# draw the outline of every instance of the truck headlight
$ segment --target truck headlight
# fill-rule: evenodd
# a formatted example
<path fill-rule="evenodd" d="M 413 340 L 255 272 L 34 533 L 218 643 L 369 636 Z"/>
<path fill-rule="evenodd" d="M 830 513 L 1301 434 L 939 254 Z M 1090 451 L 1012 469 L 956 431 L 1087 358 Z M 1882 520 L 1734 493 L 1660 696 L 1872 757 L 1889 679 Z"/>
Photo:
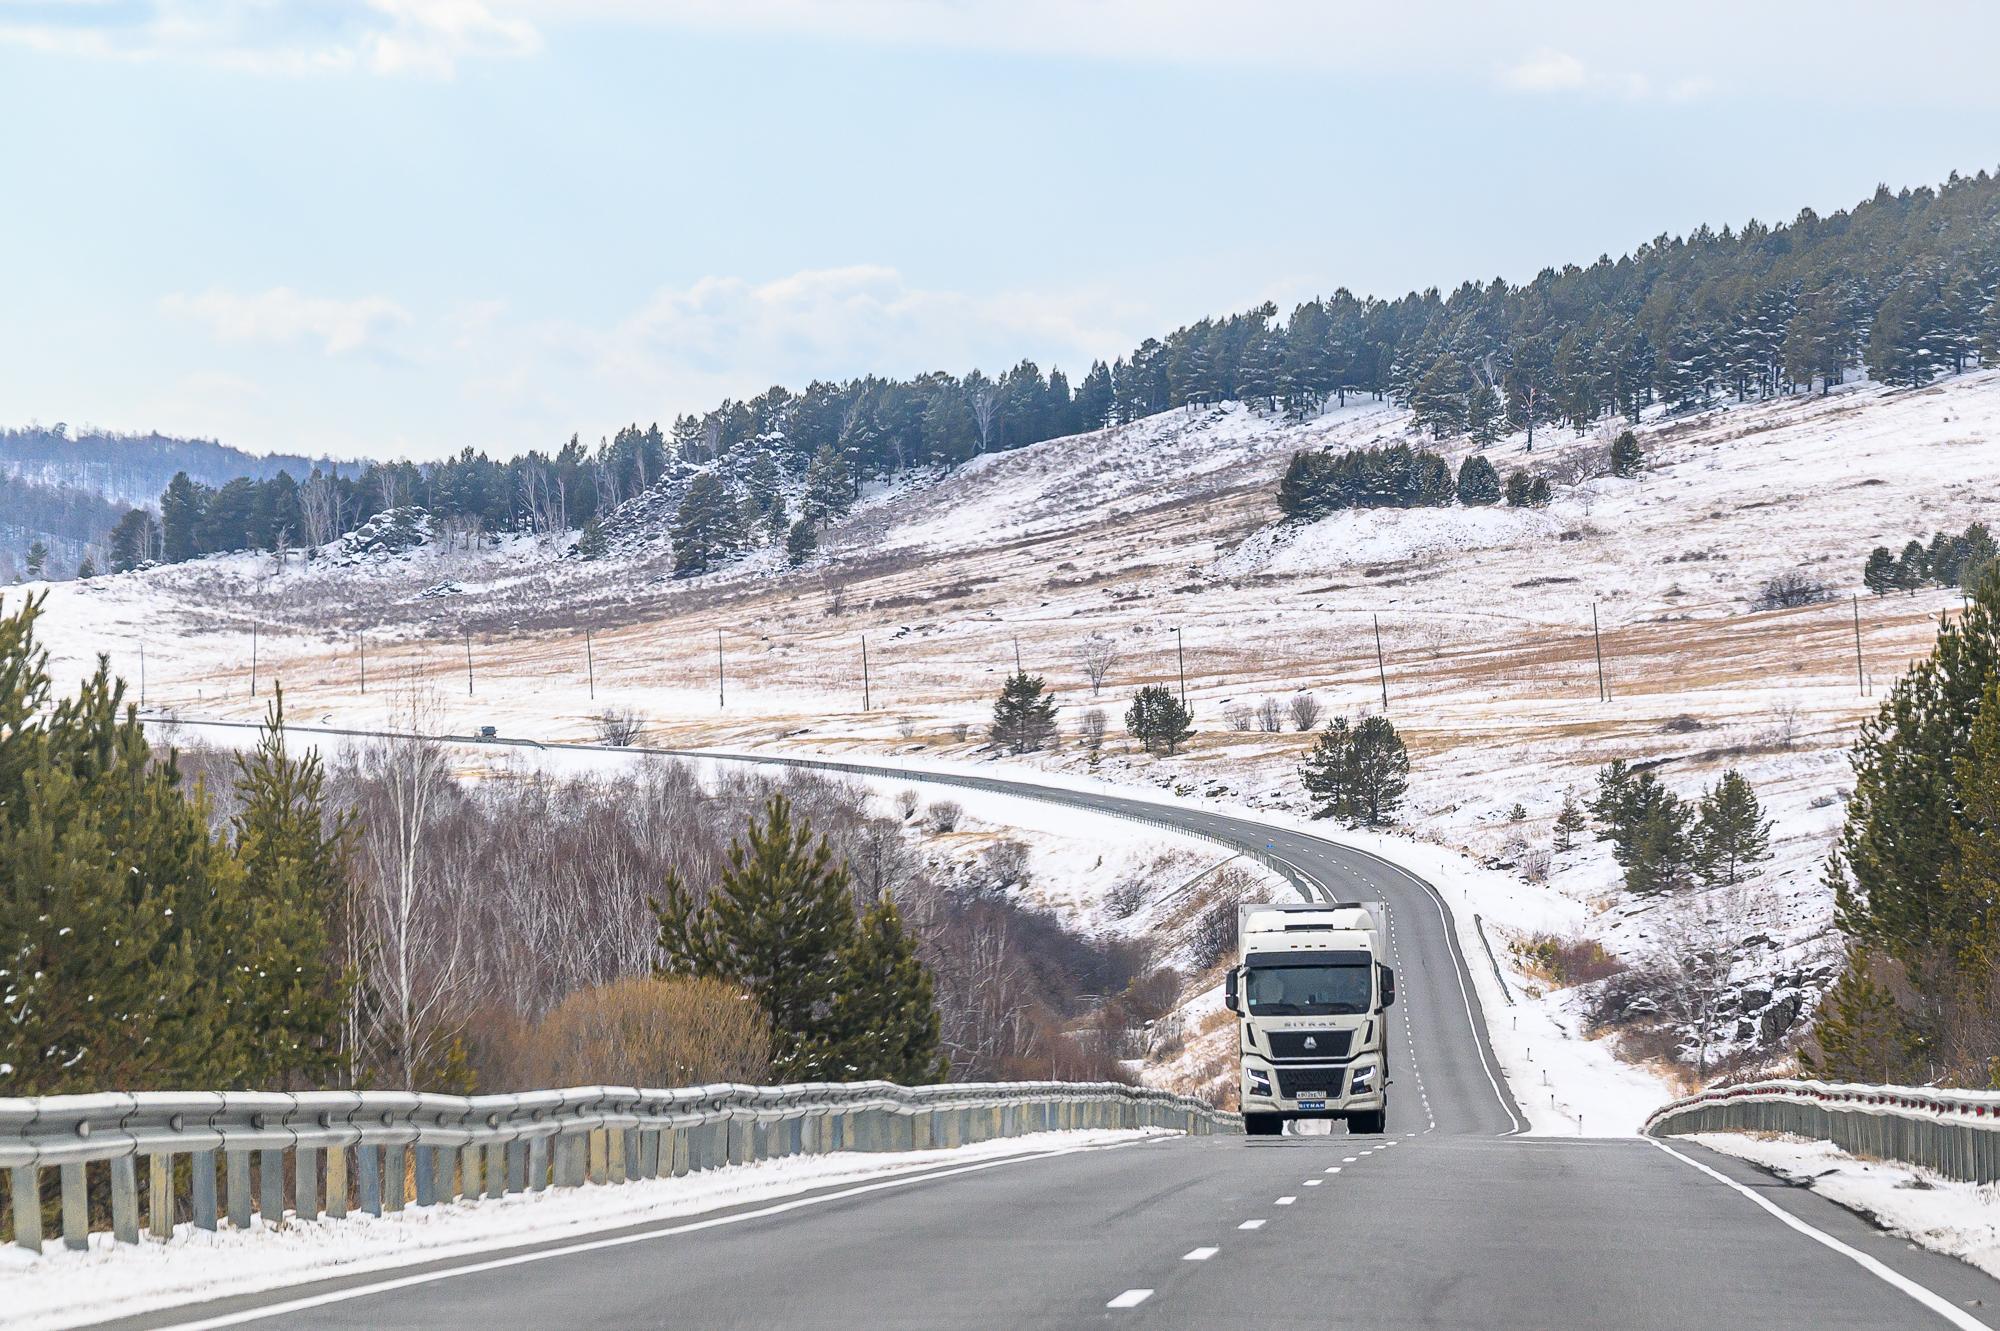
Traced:
<path fill-rule="evenodd" d="M 1246 1074 L 1252 1094 L 1269 1097 L 1272 1093 L 1272 1089 L 1269 1074 L 1261 1069 L 1246 1069 Z"/>
<path fill-rule="evenodd" d="M 1377 1069 L 1373 1066 L 1359 1068 L 1353 1075 L 1350 1092 L 1354 1094 L 1363 1094 L 1373 1091 Z"/>

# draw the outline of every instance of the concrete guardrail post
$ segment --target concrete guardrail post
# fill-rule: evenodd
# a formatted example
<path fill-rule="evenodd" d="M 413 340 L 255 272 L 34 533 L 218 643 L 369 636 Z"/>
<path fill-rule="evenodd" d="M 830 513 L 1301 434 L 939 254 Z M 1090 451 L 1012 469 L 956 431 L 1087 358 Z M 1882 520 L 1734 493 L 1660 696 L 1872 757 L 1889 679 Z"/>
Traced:
<path fill-rule="evenodd" d="M 148 1192 L 148 1234 L 163 1241 L 171 1239 L 174 1231 L 175 1203 L 173 1187 L 174 1157 L 166 1153 L 152 1153 L 147 1157 L 149 1169 Z"/>
<path fill-rule="evenodd" d="M 114 1241 L 121 1243 L 137 1244 L 139 1240 L 136 1164 L 133 1155 L 127 1154 L 114 1158 L 110 1163 L 111 1195 Z"/>
<path fill-rule="evenodd" d="M 10 1195 L 14 1219 L 14 1244 L 38 1255 L 43 1251 L 41 1182 L 39 1169 L 31 1164 L 10 1168 Z"/>
<path fill-rule="evenodd" d="M 318 1220 L 320 1212 L 318 1194 L 318 1150 L 305 1146 L 294 1147 L 294 1214 L 299 1221 Z"/>
<path fill-rule="evenodd" d="M 346 1219 L 349 1207 L 348 1153 L 345 1145 L 332 1145 L 325 1151 L 325 1213 L 332 1220 Z"/>
<path fill-rule="evenodd" d="M 437 1203 L 436 1186 L 435 1147 L 419 1143 L 414 1149 L 415 1204 L 420 1207 L 432 1206 Z"/>
<path fill-rule="evenodd" d="M 267 1148 L 259 1151 L 259 1208 L 265 1227 L 282 1228 L 284 1224 L 284 1150 Z"/>
<path fill-rule="evenodd" d="M 359 1206 L 363 1213 L 379 1217 L 383 1212 L 383 1196 L 381 1172 L 383 1149 L 363 1142 L 355 1147 L 355 1155 Z"/>
<path fill-rule="evenodd" d="M 61 1193 L 61 1213 L 65 1248 L 77 1251 L 88 1250 L 88 1236 L 87 1182 L 84 1162 L 65 1162 L 59 1166 Z"/>

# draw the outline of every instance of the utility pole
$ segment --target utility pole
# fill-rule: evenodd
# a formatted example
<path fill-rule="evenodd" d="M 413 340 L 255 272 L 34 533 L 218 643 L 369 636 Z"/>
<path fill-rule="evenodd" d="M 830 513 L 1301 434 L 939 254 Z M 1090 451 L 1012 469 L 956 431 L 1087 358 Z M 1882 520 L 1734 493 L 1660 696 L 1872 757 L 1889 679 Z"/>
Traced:
<path fill-rule="evenodd" d="M 1380 683 L 1382 702 L 1385 712 L 1390 705 L 1386 683 L 1386 668 L 1379 623 L 1379 614 L 1372 615 L 1378 662 L 1378 678 Z"/>
<path fill-rule="evenodd" d="M 1173 630 L 1176 635 L 1177 669 L 1178 667 L 1180 701 L 1184 710 L 1186 706 L 1186 691 L 1183 629 L 1177 625 Z"/>
<path fill-rule="evenodd" d="M 1593 628 L 1593 636 L 1600 701 L 1604 702 L 1609 700 L 1608 684 L 1605 677 L 1601 644 L 1601 635 L 1598 617 L 1597 605 L 1594 601 L 1592 606 Z"/>
<path fill-rule="evenodd" d="M 865 713 L 871 709 L 869 661 L 865 634 L 861 639 L 861 655 L 863 694 L 863 709 Z"/>
<path fill-rule="evenodd" d="M 366 691 L 365 633 L 357 634 L 357 645 L 359 664 L 360 691 L 365 697 Z"/>
<path fill-rule="evenodd" d="M 142 639 L 138 647 L 141 699 L 140 699 L 142 710 L 146 705 L 146 673 L 145 646 Z"/>
<path fill-rule="evenodd" d="M 1858 605 L 1858 593 L 1853 598 L 1853 620 L 1857 675 L 1857 689 L 1863 697 L 1866 693 L 1866 682 L 1863 662 L 1861 632 Z"/>
<path fill-rule="evenodd" d="M 469 627 L 464 632 L 466 663 L 468 682 L 468 696 L 473 696 L 473 666 Z"/>
<path fill-rule="evenodd" d="M 250 694 L 254 697 L 257 692 L 258 636 L 258 625 L 253 619 L 252 630 L 252 655 L 250 681 Z"/>
<path fill-rule="evenodd" d="M 719 708 L 726 707 L 722 630 L 718 629 L 716 634 L 718 684 L 718 702 Z"/>
<path fill-rule="evenodd" d="M 586 626 L 586 659 L 590 698 L 594 700 L 594 657 L 591 630 Z"/>

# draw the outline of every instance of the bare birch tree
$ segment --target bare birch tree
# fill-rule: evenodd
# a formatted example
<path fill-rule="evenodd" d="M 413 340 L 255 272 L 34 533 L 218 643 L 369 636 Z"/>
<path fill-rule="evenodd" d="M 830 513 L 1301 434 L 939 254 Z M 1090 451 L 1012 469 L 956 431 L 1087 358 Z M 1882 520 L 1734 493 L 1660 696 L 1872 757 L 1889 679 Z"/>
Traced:
<path fill-rule="evenodd" d="M 1097 696 L 1117 659 L 1118 649 L 1115 640 L 1102 632 L 1091 632 L 1079 644 L 1079 664 L 1091 687 L 1092 696 Z"/>

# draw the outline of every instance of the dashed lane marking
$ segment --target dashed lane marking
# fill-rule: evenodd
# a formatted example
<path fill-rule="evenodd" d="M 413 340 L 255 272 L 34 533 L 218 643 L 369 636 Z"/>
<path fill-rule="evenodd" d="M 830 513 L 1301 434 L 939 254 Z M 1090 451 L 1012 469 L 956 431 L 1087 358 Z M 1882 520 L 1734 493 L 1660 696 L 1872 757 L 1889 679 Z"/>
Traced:
<path fill-rule="evenodd" d="M 1321 1186 L 1324 1181 L 1323 1179 L 1309 1179 L 1303 1181 L 1303 1186 L 1308 1187 L 1312 1187 Z"/>
<path fill-rule="evenodd" d="M 1219 1252 L 1219 1248 L 1211 1246 L 1194 1248 L 1184 1255 L 1182 1261 L 1206 1261 L 1212 1258 Z"/>
<path fill-rule="evenodd" d="M 1154 1292 L 1151 1288 L 1129 1289 L 1109 1301 L 1105 1306 L 1114 1309 L 1132 1308 L 1144 1303 Z"/>
<path fill-rule="evenodd" d="M 1281 1206 L 1286 1206 L 1293 1205 L 1297 1199 L 1296 1195 L 1287 1195 L 1277 1198 L 1275 1204 Z"/>
<path fill-rule="evenodd" d="M 1267 1223 L 1266 1219 L 1259 1218 L 1246 1221 L 1239 1224 L 1238 1229 L 1248 1231 L 1261 1229 Z"/>

